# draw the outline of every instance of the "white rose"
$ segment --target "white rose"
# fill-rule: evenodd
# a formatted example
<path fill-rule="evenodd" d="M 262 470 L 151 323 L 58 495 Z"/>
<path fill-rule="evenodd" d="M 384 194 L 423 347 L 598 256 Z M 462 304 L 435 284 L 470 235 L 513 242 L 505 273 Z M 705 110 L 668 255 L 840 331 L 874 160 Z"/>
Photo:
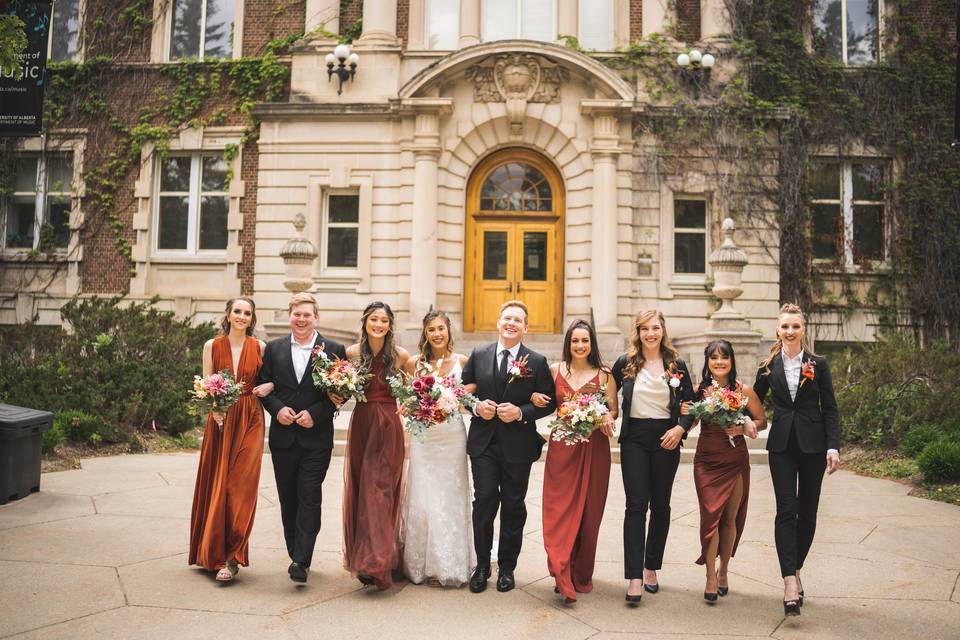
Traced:
<path fill-rule="evenodd" d="M 514 376 L 519 376 L 521 372 L 520 371 L 519 367 L 515 366 L 510 368 L 509 373 Z"/>
<path fill-rule="evenodd" d="M 680 382 L 679 378 L 673 377 L 672 376 L 669 382 L 669 386 L 673 388 L 677 388 L 680 386 Z"/>

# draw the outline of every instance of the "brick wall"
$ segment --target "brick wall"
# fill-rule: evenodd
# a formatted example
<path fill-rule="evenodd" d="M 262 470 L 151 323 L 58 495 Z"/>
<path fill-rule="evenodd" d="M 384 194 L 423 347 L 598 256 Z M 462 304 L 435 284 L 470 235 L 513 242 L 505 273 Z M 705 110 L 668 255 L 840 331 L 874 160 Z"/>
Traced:
<path fill-rule="evenodd" d="M 642 38 L 642 0 L 630 0 L 629 17 L 630 30 L 629 32 L 630 44 L 634 43 Z"/>
<path fill-rule="evenodd" d="M 340 0 L 340 11 L 339 28 L 341 36 L 352 25 L 362 18 L 362 14 L 363 0 Z"/>
<path fill-rule="evenodd" d="M 677 39 L 684 42 L 695 42 L 700 39 L 701 29 L 700 0 L 676 0 L 676 11 Z"/>
<path fill-rule="evenodd" d="M 269 42 L 290 35 L 303 32 L 305 23 L 306 0 L 246 0 L 244 7 L 242 52 L 244 56 L 255 56 L 263 54 Z"/>
<path fill-rule="evenodd" d="M 409 0 L 398 0 L 397 5 L 397 17 L 396 32 L 400 42 L 401 46 L 405 51 L 409 38 Z"/>

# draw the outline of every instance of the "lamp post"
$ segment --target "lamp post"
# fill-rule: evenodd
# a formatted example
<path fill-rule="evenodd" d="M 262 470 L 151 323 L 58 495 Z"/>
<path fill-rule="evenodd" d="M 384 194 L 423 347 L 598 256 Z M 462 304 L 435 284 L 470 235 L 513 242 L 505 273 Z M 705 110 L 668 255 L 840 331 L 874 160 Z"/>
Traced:
<path fill-rule="evenodd" d="M 704 53 L 697 49 L 693 49 L 688 53 L 680 53 L 676 59 L 681 80 L 693 89 L 695 99 L 699 99 L 701 87 L 709 84 L 712 68 L 715 63 L 715 58 L 712 54 Z"/>
<path fill-rule="evenodd" d="M 328 73 L 328 83 L 335 74 L 339 82 L 337 94 L 342 96 L 343 85 L 348 79 L 352 81 L 355 75 L 359 57 L 356 53 L 351 53 L 349 45 L 344 44 L 340 44 L 335 47 L 333 53 L 328 53 L 325 59 Z"/>

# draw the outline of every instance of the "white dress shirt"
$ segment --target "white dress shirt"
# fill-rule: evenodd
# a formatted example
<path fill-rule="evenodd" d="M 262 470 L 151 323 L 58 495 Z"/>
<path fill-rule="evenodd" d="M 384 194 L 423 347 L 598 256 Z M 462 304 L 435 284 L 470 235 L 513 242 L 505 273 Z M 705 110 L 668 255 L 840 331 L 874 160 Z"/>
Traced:
<path fill-rule="evenodd" d="M 795 400 L 796 395 L 799 384 L 804 353 L 802 349 L 795 358 L 789 358 L 783 349 L 781 353 L 786 380 L 790 395 L 792 400 Z"/>
<path fill-rule="evenodd" d="M 318 334 L 315 330 L 310 337 L 308 345 L 302 345 L 297 342 L 291 334 L 291 354 L 295 372 L 298 383 L 302 380 L 307 368 L 315 342 L 318 337 Z"/>
<path fill-rule="evenodd" d="M 510 359 L 515 360 L 518 356 L 520 346 L 519 342 L 511 348 L 507 348 L 498 341 L 496 355 L 496 361 L 497 371 L 499 371 L 501 363 L 503 357 L 502 353 L 504 349 L 508 350 Z M 508 360 L 508 368 L 509 364 L 510 360 Z"/>

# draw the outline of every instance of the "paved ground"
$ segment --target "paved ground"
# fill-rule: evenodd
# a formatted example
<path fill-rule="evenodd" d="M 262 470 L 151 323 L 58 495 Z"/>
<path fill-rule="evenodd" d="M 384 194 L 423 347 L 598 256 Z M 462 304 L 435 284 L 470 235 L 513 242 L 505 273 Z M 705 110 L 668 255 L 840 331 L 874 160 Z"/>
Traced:
<path fill-rule="evenodd" d="M 28 639 L 147 638 L 184 640 L 215 637 L 256 640 L 326 638 L 528 638 L 571 639 L 739 637 L 903 639 L 960 639 L 960 507 L 909 497 L 905 486 L 841 471 L 825 482 L 818 537 L 805 572 L 806 603 L 801 618 L 782 618 L 781 589 L 772 537 L 773 499 L 767 468 L 754 465 L 749 518 L 740 551 L 732 566 L 730 595 L 711 608 L 702 602 L 703 575 L 696 564 L 698 515 L 690 464 L 681 465 L 673 498 L 673 523 L 658 595 L 647 595 L 635 610 L 624 607 L 620 537 L 624 502 L 618 467 L 613 468 L 593 593 L 566 607 L 553 592 L 542 547 L 539 500 L 543 464 L 535 465 L 528 502 L 530 515 L 514 593 L 501 594 L 490 588 L 485 594 L 405 584 L 383 593 L 362 588 L 341 569 L 340 499 L 342 459 L 335 458 L 325 486 L 324 525 L 309 585 L 299 588 L 287 579 L 279 516 L 269 456 L 264 457 L 261 498 L 252 540 L 251 568 L 242 570 L 236 582 L 223 586 L 186 564 L 188 523 L 197 454 L 170 454 L 84 459 L 83 469 L 43 475 L 42 492 L 0 508 L 0 636 Z"/>

